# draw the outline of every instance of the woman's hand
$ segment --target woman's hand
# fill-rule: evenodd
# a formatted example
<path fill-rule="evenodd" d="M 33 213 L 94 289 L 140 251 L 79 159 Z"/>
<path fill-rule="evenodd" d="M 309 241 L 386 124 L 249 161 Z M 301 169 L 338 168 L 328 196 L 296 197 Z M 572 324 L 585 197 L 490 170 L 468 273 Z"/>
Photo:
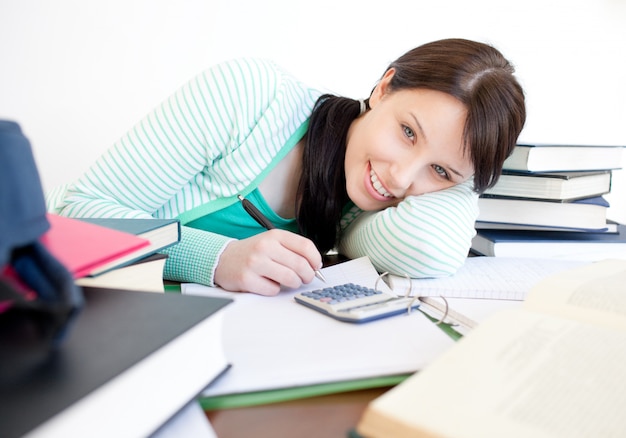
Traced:
<path fill-rule="evenodd" d="M 281 285 L 294 289 L 312 281 L 315 275 L 315 270 L 322 266 L 322 259 L 319 252 L 311 240 L 299 235 L 285 230 L 273 229 L 246 239 L 233 241 L 229 243 L 221 255 L 215 272 L 214 283 L 227 290 L 251 292 L 263 295 L 275 295 L 279 293 Z"/>

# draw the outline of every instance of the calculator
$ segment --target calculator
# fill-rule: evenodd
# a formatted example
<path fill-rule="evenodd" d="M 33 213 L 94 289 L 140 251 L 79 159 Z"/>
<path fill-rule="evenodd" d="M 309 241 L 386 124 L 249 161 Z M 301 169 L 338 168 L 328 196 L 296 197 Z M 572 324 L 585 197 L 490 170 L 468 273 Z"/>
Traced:
<path fill-rule="evenodd" d="M 295 301 L 340 321 L 356 323 L 363 323 L 407 312 L 419 307 L 420 301 L 411 296 L 400 296 L 352 283 L 347 283 L 312 291 L 300 292 L 294 296 Z"/>

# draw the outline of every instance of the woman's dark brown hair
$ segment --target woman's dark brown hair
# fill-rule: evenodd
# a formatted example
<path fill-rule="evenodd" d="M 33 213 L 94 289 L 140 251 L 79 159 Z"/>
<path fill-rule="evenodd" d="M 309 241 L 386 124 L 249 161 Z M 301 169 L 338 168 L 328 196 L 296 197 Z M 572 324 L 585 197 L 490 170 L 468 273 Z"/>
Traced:
<path fill-rule="evenodd" d="M 464 148 L 474 166 L 474 190 L 479 193 L 494 185 L 499 178 L 504 160 L 511 154 L 526 119 L 524 92 L 513 74 L 514 69 L 498 50 L 484 43 L 461 39 L 445 39 L 422 45 L 409 51 L 390 64 L 387 70 L 393 68 L 395 72 L 389 86 L 389 92 L 419 88 L 441 91 L 454 97 L 464 104 L 468 113 L 464 130 Z M 303 170 L 298 190 L 298 224 L 302 233 L 314 241 L 322 252 L 332 249 L 336 242 L 343 209 L 349 201 L 346 190 L 344 163 L 347 133 L 351 123 L 361 114 L 358 100 L 324 94 L 318 99 L 311 116 L 303 158 Z"/>

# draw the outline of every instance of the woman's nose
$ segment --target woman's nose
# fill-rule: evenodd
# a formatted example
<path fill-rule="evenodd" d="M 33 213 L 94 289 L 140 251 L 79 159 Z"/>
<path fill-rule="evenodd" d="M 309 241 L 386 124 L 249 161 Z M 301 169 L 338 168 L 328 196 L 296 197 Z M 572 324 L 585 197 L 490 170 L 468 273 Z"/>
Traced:
<path fill-rule="evenodd" d="M 403 195 L 408 192 L 410 192 L 417 179 L 420 172 L 421 165 L 418 160 L 407 160 L 403 161 L 399 161 L 394 164 L 391 169 L 390 176 L 391 180 L 390 181 L 393 186 L 389 188 L 400 193 L 394 193 L 394 196 Z"/>

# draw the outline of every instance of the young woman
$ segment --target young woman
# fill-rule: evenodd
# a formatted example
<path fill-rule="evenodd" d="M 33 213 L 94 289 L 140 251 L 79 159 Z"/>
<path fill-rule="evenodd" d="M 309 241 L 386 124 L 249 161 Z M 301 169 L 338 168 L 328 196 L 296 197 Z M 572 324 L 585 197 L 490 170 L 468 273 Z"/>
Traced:
<path fill-rule="evenodd" d="M 368 254 L 377 269 L 419 278 L 451 275 L 463 264 L 473 236 L 478 194 L 497 182 L 504 159 L 510 154 L 525 121 L 524 95 L 509 63 L 496 49 L 481 43 L 459 39 L 435 41 L 413 49 L 392 62 L 367 99 L 361 101 L 318 93 L 270 62 L 249 58 L 220 64 L 196 76 L 129 131 L 82 176 L 53 201 L 55 213 L 77 217 L 178 217 L 183 225 L 181 242 L 168 250 L 165 279 L 221 286 L 225 289 L 271 295 L 278 293 L 281 286 L 294 287 L 310 282 L 323 261 L 320 254 L 336 247 L 349 258 Z M 266 232 L 243 209 L 237 195 L 248 197 L 277 228 Z"/>

